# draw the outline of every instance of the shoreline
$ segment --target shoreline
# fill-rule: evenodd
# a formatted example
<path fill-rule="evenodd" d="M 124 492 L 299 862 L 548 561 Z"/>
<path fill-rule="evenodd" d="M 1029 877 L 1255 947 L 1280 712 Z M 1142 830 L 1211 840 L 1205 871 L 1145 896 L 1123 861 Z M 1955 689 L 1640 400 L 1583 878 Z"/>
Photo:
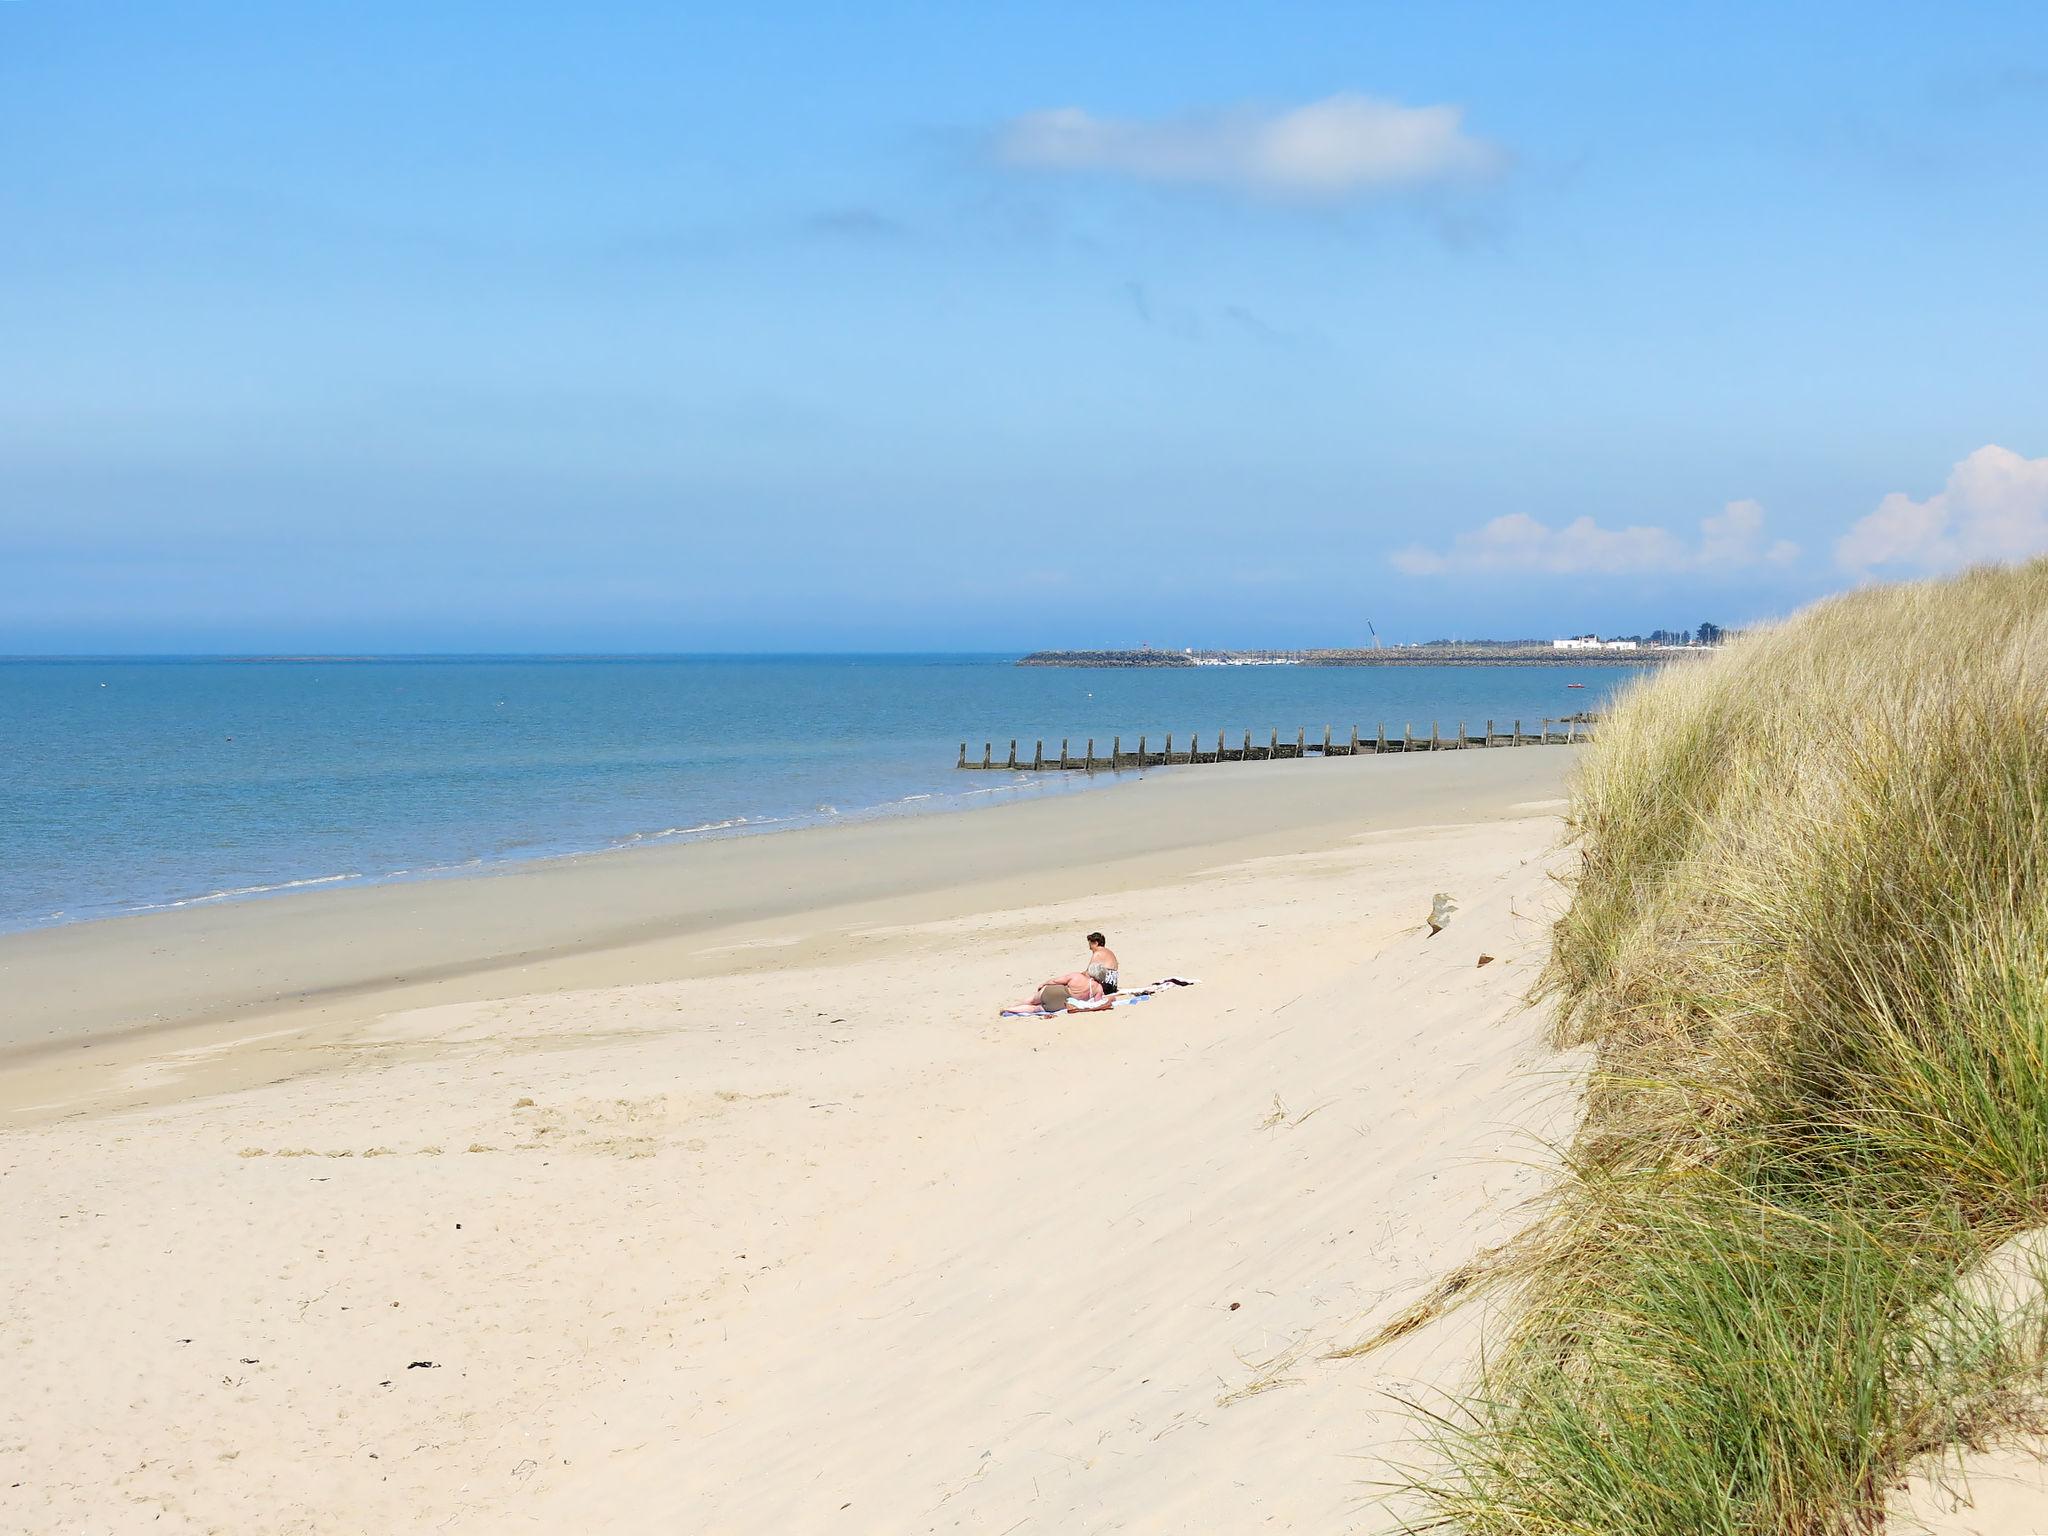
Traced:
<path fill-rule="evenodd" d="M 1105 767 L 1098 775 L 1053 779 L 1021 774 L 1017 782 L 950 792 L 920 792 L 842 812 L 835 808 L 773 816 L 745 816 L 684 828 L 628 832 L 600 844 L 564 846 L 543 851 L 480 854 L 452 863 L 369 872 L 357 871 L 289 876 L 275 882 L 164 899 L 72 915 L 68 910 L 38 921 L 0 925 L 0 944 L 15 936 L 48 933 L 88 925 L 147 918 L 194 908 L 228 907 L 289 897 L 312 889 L 339 886 L 360 890 L 484 876 L 571 860 L 595 859 L 659 848 L 673 848 L 837 826 L 863 825 L 906 817 L 980 810 L 979 797 L 1077 794 L 1107 785 L 1094 781 L 1116 772 Z"/>
<path fill-rule="evenodd" d="M 43 1087 L 0 1103 L 69 1102 L 80 1082 L 118 1078 L 123 1066 L 162 1048 L 213 1049 L 245 1028 L 337 1028 L 389 1010 L 492 996 L 753 968 L 746 945 L 800 917 L 821 934 L 852 923 L 1054 899 L 1078 886 L 1107 893 L 1189 873 L 1219 861 L 1293 853 L 1356 833 L 1508 815 L 1510 806 L 1560 798 L 1573 757 L 1566 752 L 1411 754 L 1338 763 L 1244 764 L 1225 773 L 1136 772 L 1082 794 L 512 865 L 448 879 L 324 889 L 0 935 L 0 981 L 16 1001 L 0 1028 L 0 1071 L 38 1079 Z M 732 947 L 724 960 L 707 961 L 695 951 L 721 940 Z"/>

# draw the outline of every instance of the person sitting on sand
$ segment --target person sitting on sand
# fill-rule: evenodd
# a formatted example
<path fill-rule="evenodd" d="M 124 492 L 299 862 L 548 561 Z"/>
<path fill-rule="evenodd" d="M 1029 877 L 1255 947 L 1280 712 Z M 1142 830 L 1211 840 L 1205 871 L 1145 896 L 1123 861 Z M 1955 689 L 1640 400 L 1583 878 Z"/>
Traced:
<path fill-rule="evenodd" d="M 1085 937 L 1090 950 L 1090 960 L 1085 972 L 1097 981 L 1106 995 L 1117 994 L 1120 984 L 1120 964 L 1115 952 L 1108 947 L 1105 936 L 1100 932 L 1092 932 Z"/>
<path fill-rule="evenodd" d="M 1013 1006 L 1020 1009 L 1038 1008 L 1049 1013 L 1064 1012 L 1069 1002 L 1097 1002 L 1107 995 L 1099 982 L 1086 971 L 1055 976 L 1042 983 Z"/>

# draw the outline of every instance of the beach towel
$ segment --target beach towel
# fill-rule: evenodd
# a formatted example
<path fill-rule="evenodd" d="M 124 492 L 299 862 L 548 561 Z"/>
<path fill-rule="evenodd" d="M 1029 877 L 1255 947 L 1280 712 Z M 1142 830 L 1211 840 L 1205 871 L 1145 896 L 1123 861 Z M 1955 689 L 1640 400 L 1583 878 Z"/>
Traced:
<path fill-rule="evenodd" d="M 1102 1011 L 1115 1007 L 1133 1006 L 1148 1000 L 1158 992 L 1168 989 L 1197 985 L 1197 980 L 1170 975 L 1136 989 L 1125 990 L 1090 1002 L 1070 1001 L 1062 1013 L 1086 1013 Z M 1038 1007 L 1002 1009 L 1000 1016 L 1006 1018 L 1047 1018 L 1056 1016 Z"/>

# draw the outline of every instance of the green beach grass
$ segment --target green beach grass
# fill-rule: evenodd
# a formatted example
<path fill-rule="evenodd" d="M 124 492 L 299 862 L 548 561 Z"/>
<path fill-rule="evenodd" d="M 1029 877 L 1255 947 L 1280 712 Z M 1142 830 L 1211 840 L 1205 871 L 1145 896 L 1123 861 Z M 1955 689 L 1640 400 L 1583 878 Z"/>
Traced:
<path fill-rule="evenodd" d="M 1492 1286 L 1510 1305 L 1476 1387 L 1435 1421 L 1439 1462 L 1413 1485 L 1430 1512 L 1411 1529 L 1625 1536 L 1879 1531 L 1887 1492 L 1909 1465 L 2033 1425 L 2047 1344 L 2041 1266 L 2020 1236 L 2048 1223 L 2048 562 L 1839 596 L 1730 646 L 1710 662 L 1650 676 L 1617 701 L 1582 769 L 1571 812 L 1580 861 L 1541 990 L 1556 1006 L 1556 1043 L 1593 1050 L 1586 1114 L 1561 1182 L 1535 1227 L 1498 1261 Z"/>

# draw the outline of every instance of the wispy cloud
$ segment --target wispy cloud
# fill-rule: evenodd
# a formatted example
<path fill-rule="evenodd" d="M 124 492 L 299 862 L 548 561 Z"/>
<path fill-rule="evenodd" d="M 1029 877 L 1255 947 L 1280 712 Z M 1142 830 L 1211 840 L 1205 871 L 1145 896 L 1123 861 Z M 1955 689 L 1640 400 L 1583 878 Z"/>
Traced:
<path fill-rule="evenodd" d="M 1123 283 L 1122 292 L 1132 313 L 1142 325 L 1184 341 L 1199 342 L 1204 338 L 1205 330 L 1202 314 L 1197 310 L 1184 304 L 1156 299 L 1146 283 L 1134 279 Z"/>
<path fill-rule="evenodd" d="M 2030 98 L 2048 96 L 2048 65 L 2011 64 L 1999 70 L 1995 76 L 1996 88 L 2005 93 Z"/>
<path fill-rule="evenodd" d="M 1918 502 L 1898 491 L 1886 496 L 1875 510 L 1858 521 L 1836 542 L 1835 557 L 1842 569 L 1864 577 L 1881 570 L 1915 573 L 1952 569 L 1974 563 L 2019 560 L 2048 551 L 2048 457 L 2029 459 L 1998 445 L 1985 445 L 1952 466 L 1944 490 Z"/>
<path fill-rule="evenodd" d="M 900 220 L 875 208 L 862 205 L 849 205 L 821 210 L 804 219 L 803 232 L 812 237 L 853 242 L 893 242 L 906 238 L 910 232 Z"/>
<path fill-rule="evenodd" d="M 1730 501 L 1721 512 L 1702 519 L 1696 537 L 1689 540 L 1665 528 L 1645 524 L 1610 529 L 1585 516 L 1555 528 L 1523 513 L 1507 514 L 1455 538 L 1443 551 L 1412 545 L 1390 557 L 1395 567 L 1410 576 L 1500 572 L 1622 575 L 1679 572 L 1712 573 L 1790 564 L 1800 553 L 1796 544 L 1764 537 L 1764 510 L 1755 500 Z"/>
<path fill-rule="evenodd" d="M 1247 193 L 1311 200 L 1332 200 L 1373 193 L 1416 189 L 1487 175 L 1504 167 L 1507 156 L 1499 147 L 1468 132 L 1458 105 L 1411 106 L 1347 92 L 1283 111 L 1242 108 L 1157 120 L 1108 118 L 1073 106 L 1028 114 L 1004 124 L 996 138 L 997 155 L 1006 165 L 1039 171 L 1100 174 L 1146 182 L 1220 187 Z"/>
<path fill-rule="evenodd" d="M 1274 346 L 1292 346 L 1298 337 L 1273 325 L 1256 313 L 1241 304 L 1229 304 L 1222 309 L 1224 317 L 1253 339 L 1264 344 Z"/>

